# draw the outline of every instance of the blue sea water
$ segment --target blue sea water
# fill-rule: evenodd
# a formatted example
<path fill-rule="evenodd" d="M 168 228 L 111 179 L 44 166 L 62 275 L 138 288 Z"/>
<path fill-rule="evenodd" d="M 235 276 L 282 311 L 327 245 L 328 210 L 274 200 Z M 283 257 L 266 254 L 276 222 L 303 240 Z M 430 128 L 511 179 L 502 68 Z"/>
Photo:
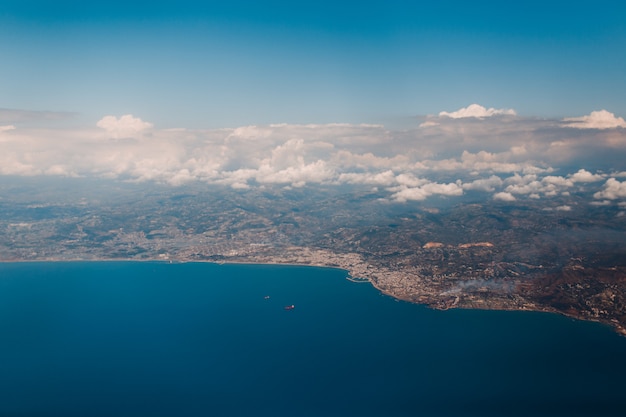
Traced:
<path fill-rule="evenodd" d="M 605 326 L 542 313 L 463 310 L 437 311 L 385 297 L 369 285 L 349 282 L 343 270 L 284 266 L 102 262 L 78 263 L 0 263 L 0 416 L 447 416 L 626 416 L 626 340 Z M 296 309 L 285 311 L 284 306 L 294 304 Z"/>

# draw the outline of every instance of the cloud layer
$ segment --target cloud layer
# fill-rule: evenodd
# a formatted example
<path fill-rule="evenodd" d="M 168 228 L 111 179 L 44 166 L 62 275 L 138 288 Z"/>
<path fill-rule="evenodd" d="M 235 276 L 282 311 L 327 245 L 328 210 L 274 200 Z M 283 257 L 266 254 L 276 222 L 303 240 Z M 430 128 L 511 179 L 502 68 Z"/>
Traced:
<path fill-rule="evenodd" d="M 626 199 L 625 184 L 617 179 L 626 169 L 626 131 L 621 128 L 621 117 L 591 114 L 588 119 L 543 120 L 516 116 L 513 110 L 486 108 L 476 104 L 465 108 L 430 117 L 420 126 L 402 130 L 390 130 L 381 125 L 361 124 L 280 124 L 208 130 L 160 129 L 134 115 L 105 116 L 91 128 L 67 130 L 8 125 L 0 126 L 0 175 L 21 175 L 94 176 L 129 181 L 155 181 L 176 186 L 193 181 L 224 185 L 239 189 L 269 185 L 296 187 L 312 184 L 367 186 L 385 193 L 391 202 L 421 201 L 431 198 L 454 198 L 471 193 L 482 193 L 487 198 L 503 202 L 561 197 L 577 192 L 587 192 L 597 204 L 619 204 Z M 598 125 L 599 120 L 614 120 L 613 127 L 594 128 L 582 134 L 582 129 L 571 129 L 571 124 Z"/>
<path fill-rule="evenodd" d="M 605 110 L 601 110 L 599 111 L 594 111 L 587 115 L 579 117 L 565 118 L 563 122 L 567 122 L 563 126 L 574 128 L 583 129 L 603 129 L 626 128 L 626 121 L 621 117 L 617 117 L 612 113 Z"/>
<path fill-rule="evenodd" d="M 108 132 L 113 138 L 133 137 L 153 127 L 152 123 L 145 122 L 138 118 L 134 117 L 131 115 L 124 115 L 119 118 L 110 115 L 104 117 L 96 123 L 97 127 L 101 128 Z"/>
<path fill-rule="evenodd" d="M 463 108 L 456 111 L 450 112 L 443 111 L 439 113 L 439 117 L 445 117 L 457 119 L 462 118 L 478 118 L 480 119 L 488 117 L 503 115 L 515 116 L 516 112 L 512 109 L 504 109 L 486 108 L 478 104 L 472 104 L 467 107 Z"/>

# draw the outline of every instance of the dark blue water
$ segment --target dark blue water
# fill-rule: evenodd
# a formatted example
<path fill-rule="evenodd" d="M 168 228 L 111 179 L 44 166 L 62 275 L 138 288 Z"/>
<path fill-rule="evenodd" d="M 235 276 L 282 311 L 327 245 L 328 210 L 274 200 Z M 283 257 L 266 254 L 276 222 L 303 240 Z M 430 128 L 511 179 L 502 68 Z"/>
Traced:
<path fill-rule="evenodd" d="M 237 265 L 137 263 L 99 263 L 74 263 L 0 264 L 0 416 L 571 416 L 626 416 L 626 340 L 602 325 L 575 321 L 561 316 L 536 313 L 472 311 L 435 311 L 380 295 L 371 285 L 348 282 L 343 271 L 316 268 Z M 292 304 L 297 308 L 286 312 L 283 307 Z"/>

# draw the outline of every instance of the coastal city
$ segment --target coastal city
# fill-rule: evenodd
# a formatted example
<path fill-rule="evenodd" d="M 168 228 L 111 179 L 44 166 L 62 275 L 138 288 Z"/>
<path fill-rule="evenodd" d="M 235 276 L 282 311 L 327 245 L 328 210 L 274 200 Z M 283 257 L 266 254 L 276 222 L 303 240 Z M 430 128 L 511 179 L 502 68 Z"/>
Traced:
<path fill-rule="evenodd" d="M 580 203 L 571 211 L 548 210 L 545 202 L 506 203 L 473 201 L 470 196 L 453 204 L 445 199 L 399 205 L 387 202 L 373 190 L 356 188 L 352 190 L 263 188 L 242 193 L 229 188 L 193 186 L 177 188 L 123 184 L 111 185 L 78 180 L 68 188 L 51 180 L 44 191 L 24 193 L 17 191 L 30 188 L 26 179 L 23 184 L 3 184 L 5 198 L 0 201 L 0 261 L 134 260 L 138 261 L 295 264 L 339 268 L 347 271 L 348 280 L 370 283 L 386 295 L 439 309 L 460 308 L 549 311 L 581 319 L 603 322 L 626 335 L 626 218 L 616 216 L 615 208 L 590 206 Z M 558 198 L 549 204 L 560 205 Z"/>

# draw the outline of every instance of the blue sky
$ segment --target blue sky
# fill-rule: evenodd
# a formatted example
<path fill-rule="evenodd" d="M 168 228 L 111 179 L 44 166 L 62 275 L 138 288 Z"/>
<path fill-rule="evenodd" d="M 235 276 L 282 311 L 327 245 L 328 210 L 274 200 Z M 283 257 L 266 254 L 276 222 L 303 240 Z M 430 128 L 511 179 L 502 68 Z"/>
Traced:
<path fill-rule="evenodd" d="M 626 4 L 618 1 L 597 3 L 534 1 L 519 3 L 493 2 L 416 2 L 412 1 L 342 2 L 245 1 L 213 2 L 52 1 L 2 0 L 0 10 L 0 108 L 74 113 L 70 123 L 93 124 L 105 115 L 133 114 L 160 127 L 212 128 L 275 123 L 324 123 L 335 122 L 401 124 L 415 116 L 455 110 L 473 103 L 496 108 L 514 108 L 520 115 L 542 117 L 575 117 L 602 109 L 626 116 Z"/>
<path fill-rule="evenodd" d="M 537 1 L 511 2 L 322 1 L 132 2 L 0 0 L 0 175 L 82 177 L 155 182 L 177 186 L 196 181 L 242 189 L 268 186 L 359 185 L 385 192 L 390 202 L 422 201 L 434 196 L 458 197 L 470 193 L 483 193 L 485 199 L 508 202 L 544 200 L 550 208 L 568 211 L 577 203 L 568 198 L 585 192 L 591 205 L 619 207 L 621 217 L 626 211 L 626 2 L 611 1 L 594 3 Z"/>

